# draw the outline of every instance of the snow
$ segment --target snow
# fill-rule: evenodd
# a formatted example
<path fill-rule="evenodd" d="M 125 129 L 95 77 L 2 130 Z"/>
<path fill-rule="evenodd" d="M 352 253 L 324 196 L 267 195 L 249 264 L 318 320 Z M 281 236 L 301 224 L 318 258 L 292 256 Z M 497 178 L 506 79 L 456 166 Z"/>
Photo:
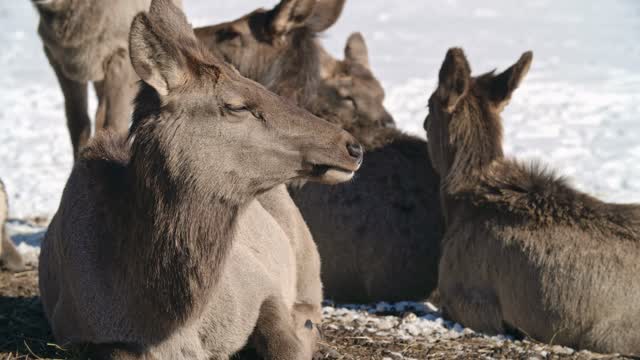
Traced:
<path fill-rule="evenodd" d="M 540 0 L 517 2 L 502 0 L 483 1 L 481 8 L 474 0 L 449 0 L 445 2 L 403 1 L 389 8 L 389 2 L 381 0 L 362 1 L 350 0 L 338 23 L 322 36 L 323 43 L 335 55 L 341 57 L 344 43 L 351 31 L 362 31 L 367 40 L 373 68 L 387 89 L 386 105 L 402 129 L 424 137 L 422 122 L 426 114 L 427 99 L 436 84 L 437 71 L 448 47 L 455 45 L 465 49 L 475 73 L 504 68 L 514 62 L 524 50 L 533 49 L 535 56 L 531 72 L 504 113 L 505 147 L 508 154 L 525 159 L 540 158 L 569 178 L 580 188 L 609 201 L 628 202 L 640 201 L 639 159 L 640 111 L 640 49 L 637 45 L 637 35 L 640 28 L 640 4 L 632 0 L 622 0 L 605 2 L 574 0 L 559 2 Z M 4 50 L 0 55 L 0 173 L 9 191 L 11 218 L 50 217 L 56 210 L 64 184 L 72 166 L 71 148 L 66 130 L 62 96 L 53 73 L 44 56 L 36 33 L 37 17 L 28 1 L 5 1 L 0 3 L 0 43 Z M 261 6 L 272 6 L 276 1 L 215 2 L 206 0 L 185 0 L 186 11 L 193 24 L 199 26 L 232 19 Z M 91 113 L 96 106 L 92 99 Z"/>

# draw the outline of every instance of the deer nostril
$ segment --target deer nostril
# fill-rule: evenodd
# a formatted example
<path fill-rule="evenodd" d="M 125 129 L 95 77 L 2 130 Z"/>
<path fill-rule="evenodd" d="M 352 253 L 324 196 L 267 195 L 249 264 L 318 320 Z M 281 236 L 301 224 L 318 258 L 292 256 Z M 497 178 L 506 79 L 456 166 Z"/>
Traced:
<path fill-rule="evenodd" d="M 361 159 L 363 154 L 363 150 L 361 145 L 357 143 L 351 143 L 347 144 L 347 149 L 350 156 L 356 159 Z"/>

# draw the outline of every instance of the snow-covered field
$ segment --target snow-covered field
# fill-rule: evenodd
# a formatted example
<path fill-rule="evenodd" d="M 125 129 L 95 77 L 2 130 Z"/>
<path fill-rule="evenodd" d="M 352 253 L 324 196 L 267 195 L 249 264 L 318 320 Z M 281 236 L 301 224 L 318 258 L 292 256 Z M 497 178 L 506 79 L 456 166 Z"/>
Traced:
<path fill-rule="evenodd" d="M 640 2 L 633 0 L 604 1 L 566 0 L 562 1 L 536 0 L 517 2 L 506 0 L 484 0 L 481 5 L 473 0 L 424 1 L 408 0 L 392 3 L 381 0 L 349 0 L 340 21 L 323 36 L 323 42 L 337 56 L 341 55 L 345 39 L 351 31 L 362 31 L 367 38 L 373 67 L 387 89 L 387 106 L 402 128 L 423 136 L 422 126 L 428 94 L 433 90 L 438 69 L 447 48 L 455 45 L 464 47 L 476 73 L 509 66 L 525 50 L 532 49 L 535 54 L 534 65 L 528 77 L 505 112 L 506 148 L 508 153 L 523 158 L 541 158 L 572 179 L 581 188 L 608 200 L 623 202 L 640 201 L 640 167 L 636 166 L 640 156 L 640 78 Z M 0 2 L 0 112 L 0 177 L 5 181 L 10 194 L 11 216 L 17 218 L 40 216 L 49 217 L 55 212 L 72 161 L 62 104 L 63 100 L 54 76 L 44 56 L 36 33 L 37 17 L 28 0 Z M 273 6 L 274 0 L 215 1 L 207 0 L 184 0 L 187 12 L 195 27 L 235 18 L 259 6 Z"/>

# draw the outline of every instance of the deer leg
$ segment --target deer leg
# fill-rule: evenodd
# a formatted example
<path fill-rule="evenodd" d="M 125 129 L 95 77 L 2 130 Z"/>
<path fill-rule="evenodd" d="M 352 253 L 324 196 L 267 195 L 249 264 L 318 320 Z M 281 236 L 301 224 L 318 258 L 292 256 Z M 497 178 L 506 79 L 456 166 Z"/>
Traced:
<path fill-rule="evenodd" d="M 65 109 L 66 117 L 74 154 L 74 159 L 78 158 L 80 149 L 87 143 L 91 134 L 91 125 L 89 116 L 87 110 L 87 82 L 77 82 L 65 76 L 61 67 L 45 47 L 45 52 L 50 63 L 54 70 L 65 99 Z"/>
<path fill-rule="evenodd" d="M 137 91 L 137 84 L 138 78 L 133 69 L 126 50 L 120 49 L 106 62 L 105 77 L 101 85 L 102 89 L 99 95 L 99 104 L 97 116 L 101 116 L 103 120 L 100 126 L 96 125 L 96 129 L 112 129 L 117 132 L 125 135 L 128 131 L 130 119 L 133 107 L 133 101 Z"/>
<path fill-rule="evenodd" d="M 484 288 L 480 287 L 467 287 L 457 286 L 452 289 L 447 289 L 445 283 L 441 288 L 442 308 L 444 318 L 445 317 L 461 323 L 465 326 L 475 330 L 485 332 L 491 334 L 499 334 L 505 332 L 503 318 L 501 308 L 498 299 L 493 290 L 489 287 Z"/>
<path fill-rule="evenodd" d="M 102 80 L 93 82 L 94 89 L 98 100 L 98 107 L 96 113 L 95 121 L 95 125 L 96 129 L 100 129 L 104 128 L 105 119 L 106 115 L 106 108 L 104 98 L 104 81 Z"/>
<path fill-rule="evenodd" d="M 255 329 L 252 335 L 252 341 L 258 354 L 265 359 L 282 360 L 308 360 L 312 359 L 313 349 L 304 346 L 304 343 L 298 337 L 292 316 L 285 305 L 280 299 L 274 298 L 269 298 L 263 302 Z"/>
<path fill-rule="evenodd" d="M 22 257 L 15 247 L 6 230 L 4 228 L 0 230 L 2 237 L 2 242 L 0 245 L 0 265 L 10 271 L 15 272 L 23 271 L 26 268 L 23 261 Z"/>
<path fill-rule="evenodd" d="M 321 338 L 320 327 L 322 319 L 322 312 L 318 305 L 302 304 L 298 303 L 293 306 L 292 315 L 297 338 L 301 341 L 306 353 L 313 355 L 318 347 L 318 342 Z"/>

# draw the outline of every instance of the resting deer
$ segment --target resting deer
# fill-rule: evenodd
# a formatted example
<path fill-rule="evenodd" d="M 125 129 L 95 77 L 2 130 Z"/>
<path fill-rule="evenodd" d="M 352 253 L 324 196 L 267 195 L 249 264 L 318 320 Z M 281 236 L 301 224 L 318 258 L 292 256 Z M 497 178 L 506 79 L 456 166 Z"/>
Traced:
<path fill-rule="evenodd" d="M 366 45 L 361 35 L 353 34 L 346 43 L 344 60 L 333 59 L 323 50 L 316 35 L 336 23 L 345 1 L 319 0 L 283 0 L 275 8 L 268 10 L 259 9 L 236 20 L 195 30 L 197 36 L 207 46 L 236 67 L 242 74 L 259 82 L 280 95 L 290 98 L 313 113 L 350 130 L 367 149 L 367 158 L 354 181 L 330 187 L 309 183 L 302 188 L 290 187 L 290 192 L 310 228 L 323 260 L 322 274 L 326 297 L 339 301 L 366 302 L 381 300 L 421 300 L 427 298 L 436 286 L 439 249 L 443 228 L 439 202 L 438 179 L 429 163 L 423 160 L 428 147 L 425 141 L 391 128 L 392 120 L 383 105 L 384 91 L 371 71 Z M 301 11 L 291 14 L 293 8 Z"/>
<path fill-rule="evenodd" d="M 340 125 L 349 132 L 359 134 L 371 129 L 377 129 L 383 127 L 395 127 L 394 118 L 388 113 L 383 104 L 385 94 L 381 85 L 374 75 L 370 65 L 367 46 L 364 38 L 361 33 L 351 33 L 347 40 L 344 51 L 344 60 L 339 60 L 334 58 L 319 46 L 321 85 L 318 90 L 322 92 L 315 104 L 314 112 L 323 118 Z M 370 148 L 375 144 L 369 144 Z"/>
<path fill-rule="evenodd" d="M 429 145 L 429 156 L 442 181 L 441 198 L 446 220 L 446 229 L 440 266 L 439 289 L 444 309 L 448 316 L 474 329 L 490 333 L 516 331 L 542 341 L 601 352 L 640 353 L 640 266 L 637 260 L 640 255 L 640 206 L 606 203 L 574 189 L 562 178 L 538 165 L 525 165 L 503 156 L 501 112 L 530 68 L 533 53 L 527 52 L 512 66 L 500 74 L 489 73 L 472 78 L 469 64 L 462 50 L 454 48 L 449 50 L 440 70 L 438 86 L 429 100 L 429 114 L 425 121 Z"/>
<path fill-rule="evenodd" d="M 347 132 L 312 115 L 245 78 L 200 46 L 182 12 L 167 0 L 153 0 L 148 14 L 139 14 L 133 20 L 130 36 L 130 54 L 133 67 L 143 81 L 135 102 L 130 139 L 104 132 L 85 148 L 68 181 L 60 205 L 43 241 L 40 259 L 40 289 L 46 314 L 57 342 L 90 343 L 100 358 L 226 359 L 250 341 L 262 356 L 269 359 L 310 359 L 317 334 L 304 316 L 320 313 L 321 289 L 318 255 L 314 247 L 290 237 L 270 213 L 258 202 L 256 197 L 285 182 L 300 178 L 332 183 L 350 180 L 362 161 L 362 149 Z M 308 279 L 304 288 L 297 287 L 298 278 Z"/>
<path fill-rule="evenodd" d="M 95 129 L 109 128 L 121 133 L 127 133 L 131 112 L 131 104 L 135 95 L 138 78 L 131 66 L 128 53 L 128 37 L 129 27 L 135 14 L 148 8 L 151 0 L 32 0 L 40 16 L 38 31 L 43 43 L 45 53 L 56 75 L 65 99 L 65 109 L 68 127 L 75 159 L 80 150 L 87 142 L 91 134 L 91 124 L 88 111 L 87 83 L 93 82 L 99 102 L 97 111 Z M 173 0 L 179 5 L 182 0 Z"/>
<path fill-rule="evenodd" d="M 21 271 L 25 269 L 25 265 L 21 255 L 20 254 L 13 243 L 6 229 L 6 222 L 8 218 L 9 206 L 7 193 L 3 182 L 0 179 L 0 267 L 13 272 Z"/>

